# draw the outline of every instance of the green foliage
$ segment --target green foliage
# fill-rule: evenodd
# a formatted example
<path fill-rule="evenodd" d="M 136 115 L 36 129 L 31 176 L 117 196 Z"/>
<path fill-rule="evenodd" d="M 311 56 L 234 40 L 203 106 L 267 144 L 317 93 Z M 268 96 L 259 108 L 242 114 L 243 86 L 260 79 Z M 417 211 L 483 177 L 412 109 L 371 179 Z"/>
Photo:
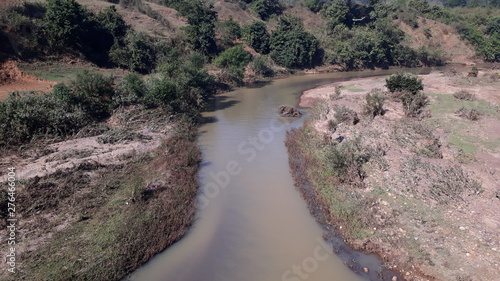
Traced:
<path fill-rule="evenodd" d="M 50 36 L 48 40 L 51 46 L 57 49 L 76 47 L 81 41 L 82 34 L 86 33 L 85 25 L 89 20 L 88 16 L 84 8 L 74 0 L 47 0 L 45 18 L 45 27 L 48 35 Z"/>
<path fill-rule="evenodd" d="M 173 62 L 168 66 L 161 66 L 159 69 L 163 70 L 158 77 L 153 79 L 150 83 L 149 90 L 145 97 L 145 104 L 150 107 L 164 106 L 171 111 L 186 114 L 195 118 L 199 117 L 200 111 L 205 105 L 208 100 L 215 94 L 215 82 L 213 77 L 204 68 L 200 67 L 200 55 L 195 53 L 186 59 L 184 64 Z"/>
<path fill-rule="evenodd" d="M 278 64 L 290 68 L 296 68 L 311 67 L 314 63 L 314 59 L 317 57 L 319 49 L 319 41 L 311 34 L 305 31 L 303 24 L 299 18 L 292 16 L 284 16 L 279 19 L 277 28 L 273 33 L 271 39 L 271 58 Z"/>
<path fill-rule="evenodd" d="M 352 26 L 351 1 L 349 0 L 337 0 L 330 3 L 324 11 L 324 15 L 328 20 L 329 28 L 332 29 L 336 26 L 340 24 L 344 24 L 347 26 Z"/>
<path fill-rule="evenodd" d="M 155 66 L 156 57 L 155 56 L 156 52 L 154 49 L 152 40 L 144 34 L 131 31 L 129 31 L 123 39 L 123 44 L 116 42 L 110 52 L 110 58 L 112 62 L 127 69 L 141 73 L 149 73 Z"/>
<path fill-rule="evenodd" d="M 429 50 L 426 46 L 422 46 L 417 50 L 417 54 L 418 60 L 427 66 L 440 66 L 445 65 L 445 60 L 443 51 L 439 50 Z"/>
<path fill-rule="evenodd" d="M 311 11 L 315 13 L 317 13 L 322 9 L 324 4 L 325 4 L 325 1 L 321 0 L 305 0 L 304 2 L 306 7 Z"/>
<path fill-rule="evenodd" d="M 98 120 L 109 115 L 112 103 L 112 99 L 115 92 L 113 88 L 114 80 L 112 77 L 105 77 L 101 74 L 96 72 L 90 72 L 86 71 L 81 74 L 78 74 L 75 80 L 70 83 L 71 91 L 78 103 L 89 115 Z"/>
<path fill-rule="evenodd" d="M 378 115 L 382 115 L 384 114 L 384 110 L 383 108 L 385 100 L 384 93 L 379 89 L 373 89 L 373 90 L 366 94 L 365 99 L 366 103 L 364 106 L 363 113 L 373 118 Z"/>
<path fill-rule="evenodd" d="M 227 50 L 220 54 L 214 61 L 215 65 L 221 68 L 232 68 L 232 67 L 240 69 L 244 68 L 248 63 L 251 59 L 251 55 L 246 51 L 244 50 L 242 45 L 238 45 Z"/>
<path fill-rule="evenodd" d="M 332 171 L 335 177 L 339 179 L 340 182 L 352 184 L 353 186 L 362 187 L 365 174 L 362 169 L 362 165 L 370 160 L 371 156 L 369 150 L 362 145 L 360 139 L 356 137 L 356 139 L 344 141 L 341 145 L 332 145 L 326 154 L 327 162 L 331 167 L 330 171 Z"/>
<path fill-rule="evenodd" d="M 242 45 L 238 45 L 227 50 L 220 54 L 214 61 L 215 65 L 225 70 L 229 76 L 230 79 L 237 84 L 241 84 L 244 76 L 244 69 L 246 65 L 250 62 L 251 56 L 248 52 L 243 49 Z"/>
<path fill-rule="evenodd" d="M 283 9 L 280 4 L 278 0 L 256 0 L 252 1 L 251 6 L 252 10 L 263 20 L 268 20 L 272 15 L 279 14 L 281 13 Z"/>
<path fill-rule="evenodd" d="M 267 60 L 262 56 L 256 56 L 251 63 L 251 66 L 255 73 L 264 77 L 268 77 L 273 76 L 273 71 L 269 66 Z"/>
<path fill-rule="evenodd" d="M 231 17 L 227 20 L 218 21 L 216 25 L 216 29 L 217 33 L 220 37 L 221 43 L 222 41 L 223 46 L 231 46 L 233 45 L 233 41 L 241 37 L 242 33 L 240 25 Z"/>
<path fill-rule="evenodd" d="M 89 122 L 88 115 L 77 105 L 68 103 L 64 98 L 55 94 L 48 94 L 38 95 L 34 93 L 26 94 L 12 93 L 8 99 L 0 103 L 0 146 L 11 145 L 18 145 L 30 141 L 38 136 L 65 136 L 74 133 Z"/>
<path fill-rule="evenodd" d="M 500 36 L 500 16 L 496 16 L 498 17 L 494 17 L 489 20 L 487 25 L 486 28 L 486 33 L 491 36 Z"/>
<path fill-rule="evenodd" d="M 256 51 L 262 54 L 268 54 L 270 45 L 270 36 L 267 31 L 265 23 L 259 21 L 255 21 L 248 25 L 244 26 L 242 30 L 244 41 Z"/>
<path fill-rule="evenodd" d="M 132 73 L 125 76 L 123 80 L 117 85 L 113 98 L 113 102 L 115 106 L 124 106 L 142 103 L 144 98 L 148 93 L 146 85 L 144 81 L 139 74 Z"/>
<path fill-rule="evenodd" d="M 202 1 L 196 0 L 194 1 L 185 2 L 186 4 L 183 8 L 179 10 L 182 15 L 187 18 L 189 25 L 183 28 L 185 33 L 184 38 L 191 48 L 204 54 L 214 54 L 217 50 L 215 39 L 215 23 L 217 19 L 217 14 L 213 10 L 211 5 L 207 6 Z"/>
<path fill-rule="evenodd" d="M 414 74 L 401 72 L 389 76 L 386 80 L 386 86 L 390 92 L 400 92 L 407 91 L 414 94 L 420 91 L 424 88 L 421 78 Z"/>
<path fill-rule="evenodd" d="M 111 33 L 116 40 L 121 40 L 126 34 L 129 28 L 130 28 L 125 22 L 121 16 L 116 10 L 115 6 L 109 6 L 98 14 L 97 17 L 98 22 L 107 30 Z"/>

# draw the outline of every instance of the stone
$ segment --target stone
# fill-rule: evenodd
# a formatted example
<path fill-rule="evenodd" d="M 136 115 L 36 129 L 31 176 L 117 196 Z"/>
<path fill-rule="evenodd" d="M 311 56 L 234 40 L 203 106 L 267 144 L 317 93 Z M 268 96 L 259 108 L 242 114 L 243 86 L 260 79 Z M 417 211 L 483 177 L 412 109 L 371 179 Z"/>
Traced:
<path fill-rule="evenodd" d="M 301 117 L 302 115 L 302 113 L 297 109 L 291 106 L 283 105 L 282 105 L 278 107 L 278 113 L 283 117 Z"/>
<path fill-rule="evenodd" d="M 369 271 L 369 269 L 365 267 L 363 269 L 365 273 L 368 273 Z"/>

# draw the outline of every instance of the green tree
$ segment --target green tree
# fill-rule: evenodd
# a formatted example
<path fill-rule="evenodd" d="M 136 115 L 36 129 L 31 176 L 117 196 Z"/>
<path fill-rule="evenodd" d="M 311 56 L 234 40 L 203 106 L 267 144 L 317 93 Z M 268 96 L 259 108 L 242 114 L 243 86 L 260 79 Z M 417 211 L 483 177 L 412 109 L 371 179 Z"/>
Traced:
<path fill-rule="evenodd" d="M 47 0 L 46 8 L 46 12 L 44 17 L 46 30 L 46 34 L 48 35 L 48 42 L 53 47 L 59 49 L 79 46 L 82 34 L 87 32 L 84 28 L 89 19 L 88 18 L 87 13 L 83 7 L 74 0 Z"/>
<path fill-rule="evenodd" d="M 215 23 L 217 19 L 217 13 L 213 9 L 212 5 L 207 6 L 201 1 L 196 0 L 189 2 L 189 10 L 187 9 L 182 10 L 181 14 L 187 18 L 189 25 L 183 28 L 185 33 L 185 39 L 191 47 L 191 48 L 204 54 L 214 54 L 217 50 L 215 39 Z"/>
<path fill-rule="evenodd" d="M 298 17 L 290 16 L 284 16 L 279 19 L 277 28 L 273 33 L 271 39 L 271 50 L 270 54 L 272 59 L 277 63 L 283 66 L 293 68 L 309 67 L 312 66 L 319 49 L 319 42 L 313 35 L 305 31 L 302 21 Z"/>
<path fill-rule="evenodd" d="M 262 20 L 268 20 L 270 16 L 281 13 L 283 8 L 281 6 L 278 0 L 256 0 L 252 2 L 251 6 L 253 11 L 257 13 Z"/>
<path fill-rule="evenodd" d="M 259 21 L 255 21 L 250 24 L 245 26 L 244 25 L 242 32 L 244 41 L 256 51 L 262 54 L 269 54 L 270 36 L 267 31 L 265 23 Z"/>
<path fill-rule="evenodd" d="M 218 22 L 216 26 L 216 30 L 218 35 L 220 36 L 220 40 L 224 46 L 231 46 L 233 45 L 233 41 L 241 37 L 242 33 L 240 25 L 235 21 L 233 20 L 232 16 L 227 20 L 223 20 Z"/>
<path fill-rule="evenodd" d="M 328 20 L 328 24 L 331 30 L 337 25 L 344 24 L 348 26 L 352 26 L 351 1 L 349 0 L 336 0 L 331 3 L 328 6 L 324 11 L 324 15 Z"/>

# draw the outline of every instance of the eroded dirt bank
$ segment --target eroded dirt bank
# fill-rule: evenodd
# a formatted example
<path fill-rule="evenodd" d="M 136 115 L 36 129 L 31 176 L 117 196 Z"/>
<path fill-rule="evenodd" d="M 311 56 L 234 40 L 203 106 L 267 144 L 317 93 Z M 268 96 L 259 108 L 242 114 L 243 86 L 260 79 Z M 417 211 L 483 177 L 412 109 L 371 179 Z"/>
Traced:
<path fill-rule="evenodd" d="M 8 167 L 15 167 L 16 173 L 16 274 L 7 271 L 6 258 L 8 247 L 1 247 L 4 259 L 0 265 L 0 280 L 119 280 L 182 237 L 194 220 L 197 185 L 196 176 L 200 159 L 200 153 L 196 145 L 197 128 L 191 124 L 173 120 L 160 111 L 131 107 L 116 112 L 108 122 L 95 127 L 86 128 L 69 140 L 37 142 L 2 155 L 0 162 L 2 186 L 7 186 L 5 175 Z M 1 219 L 0 242 L 7 246 L 8 233 L 5 220 Z M 7 210 L 6 194 L 2 191 L 0 201 L 2 212 Z M 2 213 L 2 219 L 8 214 Z"/>
<path fill-rule="evenodd" d="M 385 89 L 385 77 L 360 79 L 326 85 L 304 92 L 300 106 L 313 107 L 309 119 L 301 129 L 292 131 L 287 138 L 291 168 L 299 187 L 310 183 L 314 189 L 305 199 L 328 214 L 322 219 L 342 235 L 353 248 L 380 256 L 389 268 L 395 268 L 406 280 L 497 280 L 500 260 L 498 240 L 500 233 L 500 186 L 497 179 L 500 169 L 500 84 L 497 70 L 480 69 L 478 77 L 468 77 L 466 72 L 433 73 L 423 76 L 424 92 L 431 97 L 422 118 L 410 119 L 404 116 L 401 103 L 387 96 L 384 107 L 386 113 L 373 119 L 362 114 L 366 93 L 375 88 Z M 474 121 L 461 117 L 464 109 L 479 111 L 480 118 Z M 473 101 L 457 99 L 452 94 L 464 89 L 473 95 Z M 358 115 L 359 122 L 338 122 L 338 116 L 350 116 Z"/>

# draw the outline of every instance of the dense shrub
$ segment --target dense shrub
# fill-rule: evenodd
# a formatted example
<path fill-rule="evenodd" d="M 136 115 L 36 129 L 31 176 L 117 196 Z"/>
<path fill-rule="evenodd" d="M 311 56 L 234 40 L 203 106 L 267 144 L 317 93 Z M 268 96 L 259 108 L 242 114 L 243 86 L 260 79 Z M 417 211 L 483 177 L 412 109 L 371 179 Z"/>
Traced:
<path fill-rule="evenodd" d="M 251 67 L 256 74 L 265 77 L 269 77 L 273 75 L 273 71 L 269 66 L 267 60 L 262 56 L 256 56 L 251 63 Z"/>
<path fill-rule="evenodd" d="M 203 1 L 196 0 L 195 1 L 183 2 L 182 6 L 179 10 L 182 15 L 187 18 L 189 25 L 183 28 L 185 32 L 184 38 L 191 48 L 204 54 L 212 54 L 217 52 L 217 48 L 215 40 L 215 23 L 217 20 L 217 14 L 213 10 L 211 5 L 206 5 Z"/>
<path fill-rule="evenodd" d="M 114 92 L 114 79 L 111 77 L 105 77 L 101 74 L 96 72 L 90 72 L 86 71 L 77 75 L 76 79 L 71 82 L 70 85 L 71 90 L 78 104 L 86 111 L 88 115 L 96 119 L 100 119 L 109 116 L 111 109 Z"/>
<path fill-rule="evenodd" d="M 251 60 L 251 56 L 248 52 L 243 49 L 242 45 L 238 45 L 227 50 L 220 54 L 214 61 L 215 65 L 227 71 L 232 80 L 237 84 L 241 84 L 244 75 L 244 71 L 245 67 Z"/>
<path fill-rule="evenodd" d="M 325 4 L 325 1 L 321 0 L 305 0 L 305 6 L 311 11 L 315 13 L 317 13 L 322 9 L 324 4 Z"/>
<path fill-rule="evenodd" d="M 74 133 L 84 126 L 88 124 L 90 120 L 86 112 L 81 109 L 78 105 L 70 103 L 61 96 L 54 94 L 46 94 L 38 95 L 33 93 L 25 94 L 13 93 L 8 99 L 0 103 L 0 146 L 9 145 L 18 145 L 30 141 L 38 136 L 65 136 Z"/>
<path fill-rule="evenodd" d="M 216 33 L 220 36 L 220 40 L 223 46 L 226 47 L 231 46 L 233 45 L 233 41 L 241 37 L 242 33 L 240 25 L 230 16 L 231 17 L 227 20 L 222 20 L 217 22 L 216 27 Z"/>
<path fill-rule="evenodd" d="M 242 32 L 244 41 L 257 52 L 263 54 L 268 54 L 270 45 L 270 36 L 267 31 L 265 23 L 259 21 L 255 21 L 250 24 L 243 27 Z"/>
<path fill-rule="evenodd" d="M 414 94 L 420 91 L 424 88 L 421 78 L 414 74 L 401 72 L 392 75 L 386 79 L 386 86 L 390 92 L 399 92 L 408 91 Z"/>
<path fill-rule="evenodd" d="M 278 0 L 254 0 L 251 4 L 252 9 L 260 18 L 264 20 L 268 20 L 272 15 L 279 14 L 281 13 L 283 9 L 280 4 Z"/>
<path fill-rule="evenodd" d="M 277 28 L 273 33 L 271 39 L 271 57 L 277 64 L 291 68 L 296 68 L 311 67 L 318 54 L 319 46 L 319 41 L 311 34 L 305 31 L 302 21 L 299 18 L 291 16 L 284 16 L 279 19 Z"/>
<path fill-rule="evenodd" d="M 113 102 L 115 106 L 124 106 L 136 104 L 144 102 L 144 98 L 147 96 L 148 92 L 144 80 L 138 74 L 132 73 L 125 76 L 123 80 L 117 85 L 116 89 L 116 93 L 113 97 Z"/>

